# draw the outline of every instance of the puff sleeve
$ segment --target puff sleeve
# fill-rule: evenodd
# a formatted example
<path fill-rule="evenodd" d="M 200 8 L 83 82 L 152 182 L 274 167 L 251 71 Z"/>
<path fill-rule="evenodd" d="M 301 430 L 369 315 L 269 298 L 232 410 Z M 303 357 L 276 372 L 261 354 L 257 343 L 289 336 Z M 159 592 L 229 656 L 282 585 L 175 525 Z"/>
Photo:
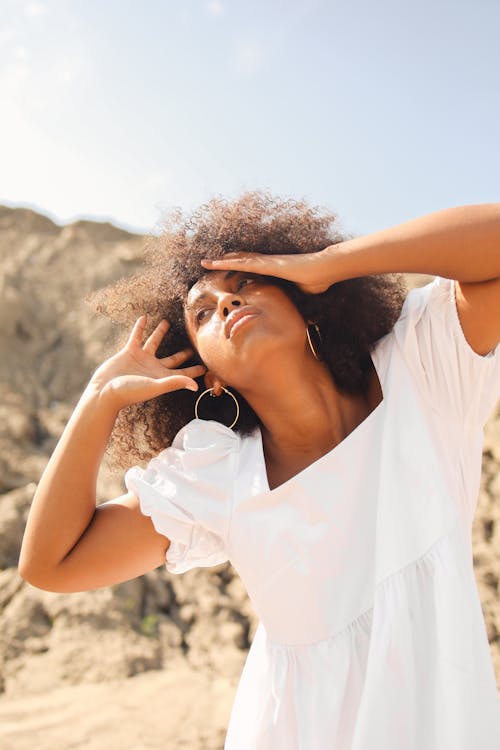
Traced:
<path fill-rule="evenodd" d="M 493 410 L 500 395 L 500 345 L 484 356 L 475 352 L 466 339 L 462 329 L 456 305 L 454 280 L 437 276 L 432 282 L 409 292 L 394 330 L 395 338 L 407 363 L 432 409 L 459 429 L 463 427 L 475 429 L 482 428 Z"/>
<path fill-rule="evenodd" d="M 171 445 L 149 461 L 147 467 L 131 466 L 124 475 L 125 486 L 139 498 L 141 512 L 150 517 L 157 532 L 166 536 L 171 541 L 166 554 L 166 568 L 170 573 L 180 574 L 194 567 L 208 567 L 228 561 L 227 541 L 233 498 L 233 485 L 240 440 L 239 436 L 230 429 L 215 421 L 194 419 L 179 431 Z"/>

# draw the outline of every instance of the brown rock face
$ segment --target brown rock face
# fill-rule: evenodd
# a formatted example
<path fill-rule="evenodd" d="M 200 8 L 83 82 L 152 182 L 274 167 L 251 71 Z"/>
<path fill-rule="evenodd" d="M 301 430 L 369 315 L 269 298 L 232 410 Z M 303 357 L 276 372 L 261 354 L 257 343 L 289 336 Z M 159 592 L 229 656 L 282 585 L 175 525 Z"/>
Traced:
<path fill-rule="evenodd" d="M 114 336 L 112 324 L 90 313 L 82 298 L 88 293 L 136 270 L 141 265 L 143 238 L 107 224 L 82 221 L 61 227 L 29 209 L 0 208 L 0 510 L 0 747 L 56 750 L 73 747 L 92 748 L 221 748 L 236 686 L 258 622 L 241 581 L 230 563 L 173 577 L 161 567 L 139 578 L 114 586 L 77 594 L 54 594 L 36 589 L 18 577 L 17 561 L 26 518 L 36 485 L 64 427 L 93 370 L 109 355 Z M 493 659 L 500 690 L 500 415 L 492 415 L 485 432 L 482 486 L 473 531 L 475 569 Z M 102 466 L 98 482 L 98 497 L 101 502 L 124 492 L 124 486 Z M 409 287 L 427 282 L 431 277 L 408 277 Z"/>

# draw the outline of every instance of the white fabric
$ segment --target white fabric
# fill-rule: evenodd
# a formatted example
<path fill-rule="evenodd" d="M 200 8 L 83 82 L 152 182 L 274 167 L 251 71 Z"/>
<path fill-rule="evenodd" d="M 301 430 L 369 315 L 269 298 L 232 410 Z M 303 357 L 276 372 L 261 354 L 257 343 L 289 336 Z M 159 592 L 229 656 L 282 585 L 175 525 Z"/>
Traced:
<path fill-rule="evenodd" d="M 485 358 L 475 353 L 464 338 L 456 308 L 453 281 L 437 277 L 433 282 L 409 293 L 394 329 L 376 343 L 372 356 L 384 397 L 378 407 L 335 448 L 273 491 L 268 486 L 260 429 L 244 439 L 217 423 L 193 420 L 145 470 L 133 466 L 125 475 L 125 485 L 139 496 L 142 510 L 150 516 L 158 531 L 173 540 L 167 552 L 167 569 L 176 574 L 196 565 L 212 565 L 229 559 L 241 576 L 260 621 L 241 676 L 226 737 L 225 750 L 492 750 L 500 748 L 500 707 L 484 621 L 473 570 L 470 534 L 479 489 L 483 427 L 500 394 L 500 345 Z"/>
<path fill-rule="evenodd" d="M 219 423 L 195 420 L 179 431 L 170 447 L 166 448 L 150 461 L 145 470 L 138 466 L 134 466 L 127 470 L 124 479 L 126 487 L 139 498 L 142 513 L 151 517 L 155 530 L 172 540 L 167 552 L 166 568 L 169 572 L 179 574 L 197 566 L 212 566 L 228 561 L 226 543 L 232 494 L 232 479 L 237 458 L 239 439 L 237 435 Z"/>

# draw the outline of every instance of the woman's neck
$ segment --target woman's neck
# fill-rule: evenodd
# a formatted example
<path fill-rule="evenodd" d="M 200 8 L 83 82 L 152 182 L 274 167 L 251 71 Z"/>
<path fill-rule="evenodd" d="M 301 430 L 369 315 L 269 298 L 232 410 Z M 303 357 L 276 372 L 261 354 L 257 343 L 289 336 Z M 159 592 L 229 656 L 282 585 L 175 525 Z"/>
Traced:
<path fill-rule="evenodd" d="M 285 376 L 275 373 L 259 383 L 259 391 L 246 393 L 242 389 L 242 393 L 262 422 L 261 432 L 266 459 L 272 462 L 314 459 L 333 448 L 361 423 L 382 399 L 382 395 L 377 375 L 374 369 L 367 394 L 353 395 L 342 393 L 336 386 L 328 369 L 323 363 L 313 362 L 305 371 L 302 367 L 295 378 L 288 368 Z"/>

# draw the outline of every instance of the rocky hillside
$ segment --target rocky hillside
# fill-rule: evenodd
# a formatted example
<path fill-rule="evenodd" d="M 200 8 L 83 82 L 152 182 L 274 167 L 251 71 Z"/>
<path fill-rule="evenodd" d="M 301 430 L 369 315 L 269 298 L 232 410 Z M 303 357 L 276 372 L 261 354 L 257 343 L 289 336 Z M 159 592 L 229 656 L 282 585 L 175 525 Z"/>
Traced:
<path fill-rule="evenodd" d="M 82 298 L 89 292 L 134 271 L 141 262 L 143 238 L 105 223 L 79 221 L 62 227 L 30 209 L 0 207 L 0 602 L 0 747 L 61 750 L 68 748 L 204 748 L 221 748 L 237 683 L 257 622 L 240 580 L 230 563 L 210 569 L 196 569 L 177 577 L 161 569 L 120 585 L 80 594 L 54 594 L 35 589 L 19 577 L 16 567 L 26 516 L 39 478 L 80 395 L 95 367 L 110 353 L 114 336 L 112 324 L 90 313 Z M 482 484 L 473 532 L 475 570 L 496 672 L 500 689 L 500 416 L 493 415 L 486 428 Z M 101 502 L 124 492 L 124 485 L 103 466 L 98 479 L 98 497 Z M 428 278 L 411 276 L 408 285 L 424 283 Z"/>

